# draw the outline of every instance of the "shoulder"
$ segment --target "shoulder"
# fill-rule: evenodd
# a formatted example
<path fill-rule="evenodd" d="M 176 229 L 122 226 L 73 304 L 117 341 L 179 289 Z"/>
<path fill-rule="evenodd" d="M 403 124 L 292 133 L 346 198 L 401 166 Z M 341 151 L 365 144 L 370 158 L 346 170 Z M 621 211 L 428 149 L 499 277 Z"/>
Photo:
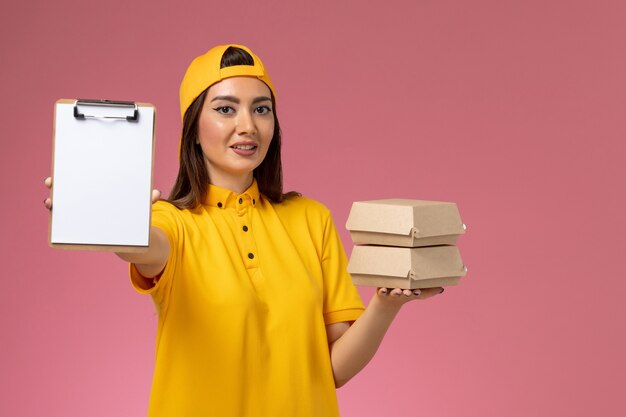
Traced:
<path fill-rule="evenodd" d="M 324 204 L 320 202 L 307 197 L 297 196 L 289 198 L 278 204 L 274 204 L 274 209 L 283 224 L 293 231 L 299 231 L 320 240 L 320 242 L 324 241 L 326 236 L 334 230 L 335 226 L 331 212 Z"/>
<path fill-rule="evenodd" d="M 152 205 L 152 225 L 157 226 L 171 235 L 175 235 L 185 228 L 185 225 L 188 223 L 187 218 L 189 217 L 188 210 L 182 210 L 166 200 L 159 200 Z"/>

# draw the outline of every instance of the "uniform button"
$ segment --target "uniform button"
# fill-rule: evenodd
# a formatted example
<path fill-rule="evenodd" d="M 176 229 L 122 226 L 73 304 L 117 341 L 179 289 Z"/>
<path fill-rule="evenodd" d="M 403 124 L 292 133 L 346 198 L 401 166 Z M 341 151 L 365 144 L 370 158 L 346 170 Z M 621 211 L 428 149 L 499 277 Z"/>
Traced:
<path fill-rule="evenodd" d="M 217 205 L 220 209 L 223 205 L 221 202 L 218 202 Z"/>
<path fill-rule="evenodd" d="M 242 204 L 243 203 L 243 199 L 241 198 L 239 198 L 239 204 Z"/>
<path fill-rule="evenodd" d="M 243 227 L 243 231 L 246 232 L 248 231 L 248 228 L 245 224 Z"/>
<path fill-rule="evenodd" d="M 253 259 L 254 258 L 254 254 L 252 253 L 248 253 L 248 257 L 249 259 Z"/>

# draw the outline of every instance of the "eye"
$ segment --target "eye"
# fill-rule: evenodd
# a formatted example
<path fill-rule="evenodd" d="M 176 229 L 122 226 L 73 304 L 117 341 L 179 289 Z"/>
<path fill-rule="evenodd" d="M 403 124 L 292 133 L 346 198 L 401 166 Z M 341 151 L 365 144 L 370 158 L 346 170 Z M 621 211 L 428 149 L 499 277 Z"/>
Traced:
<path fill-rule="evenodd" d="M 254 109 L 255 113 L 263 115 L 267 114 L 271 112 L 271 108 L 268 106 L 260 106 Z"/>
<path fill-rule="evenodd" d="M 219 113 L 226 115 L 232 114 L 234 113 L 234 109 L 232 107 L 228 106 L 220 106 L 213 109 Z"/>

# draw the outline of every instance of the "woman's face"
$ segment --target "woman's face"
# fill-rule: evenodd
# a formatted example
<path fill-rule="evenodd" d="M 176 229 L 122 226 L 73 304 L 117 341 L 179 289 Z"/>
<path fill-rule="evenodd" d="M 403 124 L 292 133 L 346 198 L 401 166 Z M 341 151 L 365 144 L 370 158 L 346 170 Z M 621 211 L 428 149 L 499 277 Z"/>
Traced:
<path fill-rule="evenodd" d="M 211 182 L 219 186 L 230 186 L 244 182 L 252 183 L 252 171 L 260 165 L 267 153 L 274 131 L 274 118 L 270 90 L 265 83 L 253 77 L 231 77 L 223 80 L 211 86 L 208 90 L 198 122 L 198 142 L 201 146 Z"/>

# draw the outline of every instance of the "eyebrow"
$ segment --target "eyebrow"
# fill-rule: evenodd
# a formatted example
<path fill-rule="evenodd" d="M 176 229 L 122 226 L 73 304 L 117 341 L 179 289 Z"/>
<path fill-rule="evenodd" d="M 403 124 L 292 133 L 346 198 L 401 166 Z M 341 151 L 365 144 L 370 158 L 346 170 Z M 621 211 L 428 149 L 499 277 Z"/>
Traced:
<path fill-rule="evenodd" d="M 234 96 L 224 95 L 222 96 L 218 96 L 214 97 L 211 101 L 212 102 L 220 100 L 229 101 L 238 104 L 240 103 L 240 99 Z M 259 103 L 257 102 L 271 101 L 271 98 L 266 96 L 260 96 L 255 98 L 254 98 L 252 102 L 254 104 Z"/>

